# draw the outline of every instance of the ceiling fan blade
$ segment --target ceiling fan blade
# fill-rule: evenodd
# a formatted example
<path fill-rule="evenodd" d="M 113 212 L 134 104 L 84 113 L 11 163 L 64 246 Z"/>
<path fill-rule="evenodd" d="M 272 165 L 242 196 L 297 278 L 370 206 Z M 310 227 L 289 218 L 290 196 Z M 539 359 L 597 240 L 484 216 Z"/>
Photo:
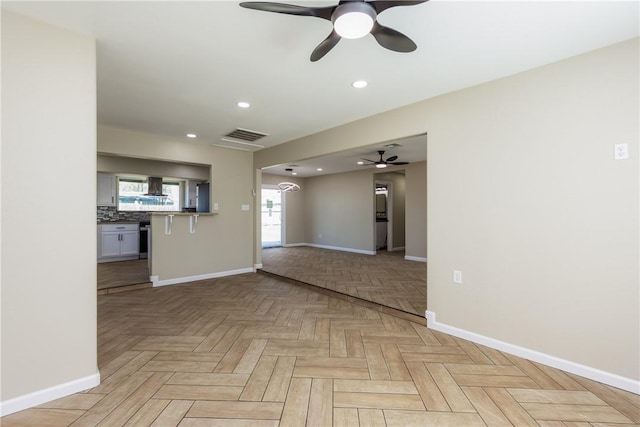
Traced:
<path fill-rule="evenodd" d="M 361 160 L 367 161 L 373 163 L 377 163 L 377 161 L 369 160 L 370 159 L 361 158 Z"/>
<path fill-rule="evenodd" d="M 313 62 L 317 61 L 327 54 L 332 48 L 336 46 L 336 44 L 340 41 L 341 37 L 333 30 L 326 39 L 321 42 L 314 50 L 311 55 L 310 60 Z"/>
<path fill-rule="evenodd" d="M 391 162 L 395 161 L 398 157 L 399 156 L 393 156 L 389 157 L 387 160 L 386 158 L 386 162 Z"/>
<path fill-rule="evenodd" d="M 386 164 L 391 165 L 405 165 L 410 163 L 408 162 L 389 162 Z"/>
<path fill-rule="evenodd" d="M 416 1 L 408 0 L 394 0 L 396 1 L 390 0 L 392 1 L 372 1 L 368 2 L 375 8 L 377 14 L 379 14 L 383 11 L 389 8 L 397 6 L 409 6 L 424 3 L 429 0 L 414 0 Z"/>
<path fill-rule="evenodd" d="M 393 51 L 400 52 L 413 52 L 417 47 L 415 43 L 410 38 L 399 32 L 390 28 L 381 25 L 374 21 L 374 25 L 371 31 L 371 33 L 381 46 Z"/>
<path fill-rule="evenodd" d="M 240 5 L 245 8 L 263 11 L 286 14 L 296 15 L 317 17 L 328 20 L 331 20 L 331 16 L 336 6 L 320 7 L 310 7 L 293 5 L 280 3 L 266 2 L 241 2 Z"/>

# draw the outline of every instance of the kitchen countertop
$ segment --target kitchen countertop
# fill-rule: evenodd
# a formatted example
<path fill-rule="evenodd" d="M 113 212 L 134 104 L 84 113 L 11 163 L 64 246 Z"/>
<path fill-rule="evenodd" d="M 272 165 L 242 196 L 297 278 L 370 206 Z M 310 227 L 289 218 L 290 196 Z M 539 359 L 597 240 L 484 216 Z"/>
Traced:
<path fill-rule="evenodd" d="M 99 221 L 98 220 L 97 225 L 114 224 L 139 224 L 140 222 L 141 221 L 136 221 L 130 220 L 128 221 Z"/>
<path fill-rule="evenodd" d="M 218 215 L 217 211 L 212 213 L 198 212 L 151 212 L 150 214 L 153 216 L 170 216 L 168 215 L 177 216 L 211 216 Z"/>

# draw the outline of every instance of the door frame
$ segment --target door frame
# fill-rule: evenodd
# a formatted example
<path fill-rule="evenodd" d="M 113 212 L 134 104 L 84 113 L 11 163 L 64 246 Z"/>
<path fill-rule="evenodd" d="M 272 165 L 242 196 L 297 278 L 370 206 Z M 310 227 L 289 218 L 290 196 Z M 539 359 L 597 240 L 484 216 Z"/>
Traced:
<path fill-rule="evenodd" d="M 281 202 L 281 213 L 280 236 L 280 245 L 284 247 L 286 240 L 286 229 L 285 225 L 286 211 L 285 207 L 286 205 L 286 198 L 285 196 L 286 192 L 282 191 L 277 185 L 271 184 L 261 184 L 260 205 L 261 209 L 262 191 L 263 189 L 276 190 L 280 192 Z M 260 242 L 261 250 L 265 248 L 262 247 L 263 237 L 262 232 L 260 232 L 261 237 Z M 260 211 L 260 228 L 262 231 L 262 213 Z"/>
<path fill-rule="evenodd" d="M 374 185 L 374 195 L 375 193 L 375 189 L 378 184 L 384 184 L 387 188 L 387 203 L 386 207 L 387 213 L 387 238 L 386 251 L 392 251 L 393 245 L 393 182 L 380 179 L 375 179 Z M 375 241 L 375 237 L 377 234 L 377 223 L 374 215 L 374 249 L 377 253 L 377 242 Z M 374 212 L 376 211 L 375 202 L 375 196 L 374 199 Z"/>

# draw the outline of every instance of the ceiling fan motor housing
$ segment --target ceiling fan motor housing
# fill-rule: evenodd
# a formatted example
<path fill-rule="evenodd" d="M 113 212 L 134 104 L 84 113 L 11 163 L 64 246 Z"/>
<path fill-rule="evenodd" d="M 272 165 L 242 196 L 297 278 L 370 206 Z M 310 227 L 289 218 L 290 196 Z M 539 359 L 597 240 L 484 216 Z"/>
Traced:
<path fill-rule="evenodd" d="M 376 12 L 372 6 L 365 2 L 349 2 L 337 6 L 332 15 L 331 19 L 335 30 L 341 37 L 349 39 L 355 39 L 363 37 L 368 34 L 372 28 L 377 16 Z"/>

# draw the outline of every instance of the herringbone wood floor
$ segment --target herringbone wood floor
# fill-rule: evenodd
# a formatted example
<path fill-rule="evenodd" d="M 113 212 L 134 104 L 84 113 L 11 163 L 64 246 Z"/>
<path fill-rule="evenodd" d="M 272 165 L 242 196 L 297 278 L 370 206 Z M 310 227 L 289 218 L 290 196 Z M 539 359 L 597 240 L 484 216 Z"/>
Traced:
<path fill-rule="evenodd" d="M 100 296 L 98 300 L 99 366 L 103 382 L 96 388 L 2 418 L 2 426 L 301 426 L 465 426 L 504 425 L 553 427 L 614 426 L 640 423 L 640 396 L 620 390 L 433 331 L 420 324 L 260 274 L 247 274 L 199 282 Z"/>
<path fill-rule="evenodd" d="M 379 251 L 375 256 L 303 246 L 299 247 L 290 247 L 270 248 L 262 251 L 262 270 L 332 290 L 418 315 L 423 317 L 426 309 L 426 263 L 404 260 L 404 251 L 393 252 Z"/>
<path fill-rule="evenodd" d="M 149 271 L 147 258 L 137 260 L 101 263 L 97 263 L 97 289 L 100 290 L 138 284 L 149 284 Z"/>

